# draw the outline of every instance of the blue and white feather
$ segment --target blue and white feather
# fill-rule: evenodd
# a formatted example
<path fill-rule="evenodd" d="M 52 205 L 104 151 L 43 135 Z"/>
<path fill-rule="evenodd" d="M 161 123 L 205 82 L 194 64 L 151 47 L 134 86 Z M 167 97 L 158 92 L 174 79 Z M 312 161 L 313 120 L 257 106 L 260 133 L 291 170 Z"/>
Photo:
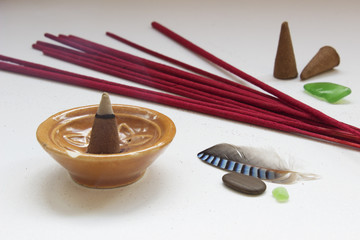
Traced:
<path fill-rule="evenodd" d="M 263 149 L 259 149 L 251 147 L 240 147 L 225 143 L 217 144 L 197 154 L 198 158 L 208 164 L 227 171 L 231 171 L 265 180 L 268 180 L 273 182 L 286 184 L 293 183 L 298 180 L 311 180 L 319 178 L 318 175 L 301 173 L 289 170 L 288 163 L 280 158 L 276 152 Z"/>

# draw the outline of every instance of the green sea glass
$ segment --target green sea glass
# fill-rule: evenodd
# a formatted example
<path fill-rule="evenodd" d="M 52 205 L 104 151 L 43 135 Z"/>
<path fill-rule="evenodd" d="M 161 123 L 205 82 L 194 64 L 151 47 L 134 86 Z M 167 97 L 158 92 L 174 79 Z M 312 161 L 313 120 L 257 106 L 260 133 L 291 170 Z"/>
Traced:
<path fill-rule="evenodd" d="M 289 195 L 286 189 L 287 188 L 282 187 L 279 187 L 275 188 L 272 192 L 272 193 L 275 199 L 279 202 L 287 202 L 289 198 Z"/>
<path fill-rule="evenodd" d="M 319 82 L 317 83 L 309 83 L 304 85 L 304 89 L 311 94 L 326 101 L 330 103 L 334 103 L 338 101 L 351 93 L 351 89 L 347 87 L 340 85 L 332 83 L 326 82 Z"/>

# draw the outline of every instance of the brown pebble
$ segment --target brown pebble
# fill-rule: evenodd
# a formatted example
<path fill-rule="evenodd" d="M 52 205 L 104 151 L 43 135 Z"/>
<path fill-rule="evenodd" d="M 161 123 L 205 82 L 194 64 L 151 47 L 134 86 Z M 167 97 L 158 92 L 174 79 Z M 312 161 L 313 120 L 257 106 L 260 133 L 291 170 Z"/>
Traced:
<path fill-rule="evenodd" d="M 227 174 L 222 177 L 222 179 L 225 185 L 230 188 L 239 192 L 252 195 L 258 195 L 263 193 L 266 189 L 266 184 L 260 179 L 242 174 L 233 172 Z"/>
<path fill-rule="evenodd" d="M 335 49 L 329 46 L 325 46 L 321 48 L 320 49 L 317 53 L 310 61 L 306 66 L 302 72 L 300 76 L 301 80 L 305 80 L 324 72 L 330 70 L 339 65 L 340 61 L 340 58 L 338 54 Z"/>
<path fill-rule="evenodd" d="M 281 26 L 281 30 L 278 45 L 277 52 L 275 60 L 274 70 L 273 74 L 275 78 L 282 79 L 292 79 L 297 77 L 298 73 L 297 69 L 296 64 L 295 56 L 292 43 L 289 27 L 287 22 L 283 22 Z"/>

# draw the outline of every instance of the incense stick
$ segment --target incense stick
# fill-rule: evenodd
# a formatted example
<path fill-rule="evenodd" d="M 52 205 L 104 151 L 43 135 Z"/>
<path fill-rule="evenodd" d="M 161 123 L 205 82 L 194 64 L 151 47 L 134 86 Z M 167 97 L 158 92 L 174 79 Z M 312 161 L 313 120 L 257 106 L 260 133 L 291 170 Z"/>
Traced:
<path fill-rule="evenodd" d="M 44 34 L 49 38 L 72 48 L 68 48 L 39 41 L 32 46 L 41 51 L 46 55 L 135 82 L 173 93 L 171 94 L 142 89 L 61 70 L 42 65 L 0 55 L 0 69 L 46 79 L 123 95 L 219 117 L 282 131 L 324 140 L 353 147 L 360 148 L 360 140 L 359 129 L 336 120 L 306 105 L 267 85 L 225 62 L 159 24 L 154 22 L 153 27 L 198 54 L 269 93 L 264 93 L 199 69 L 165 56 L 109 33 L 107 35 L 143 51 L 186 68 L 196 73 L 192 73 L 142 58 L 75 36 Z"/>
<path fill-rule="evenodd" d="M 115 58 L 116 60 L 127 61 L 140 65 L 144 67 L 153 68 L 163 72 L 169 73 L 169 75 L 173 76 L 177 76 L 184 72 L 177 69 L 141 58 L 113 49 L 97 43 L 92 42 L 82 38 L 71 35 L 67 37 L 61 34 L 59 38 L 52 35 L 46 34 L 46 36 L 52 39 L 62 43 L 90 53 L 95 53 L 102 56 L 110 58 Z M 290 107 L 280 102 L 273 102 L 263 99 L 265 101 L 257 101 L 257 99 L 251 99 L 247 98 L 251 103 L 252 102 L 258 106 L 267 106 L 271 109 L 277 111 L 284 111 L 290 114 L 303 118 L 308 118 L 316 121 L 317 119 L 306 113 L 299 111 L 292 106 Z M 194 75 L 190 78 L 198 82 L 199 78 L 198 77 Z M 206 84 L 208 81 L 200 78 L 201 84 Z M 246 98 L 245 96 L 240 96 L 240 98 Z M 174 75 L 171 74 L 174 73 Z"/>
<path fill-rule="evenodd" d="M 115 73 L 110 69 L 114 69 L 114 67 L 110 65 L 106 65 L 105 68 L 98 67 L 103 64 L 105 64 L 101 62 L 106 62 L 107 59 L 101 58 L 100 61 L 91 64 L 91 59 L 94 59 L 94 57 L 90 59 L 78 61 L 77 56 L 65 56 L 58 53 L 44 51 L 45 54 L 52 56 L 71 62 L 94 69 L 99 70 L 106 73 L 112 73 L 112 75 L 118 76 L 123 78 L 130 79 L 128 77 L 124 77 L 124 75 L 120 75 Z M 344 137 L 348 139 L 356 139 L 355 137 L 345 133 L 347 132 L 329 134 L 332 130 L 324 130 L 324 126 L 316 126 L 319 124 L 311 125 L 302 125 L 302 122 L 297 119 L 292 119 L 285 116 L 281 116 L 284 120 L 289 121 L 287 124 L 294 126 L 295 122 L 297 126 L 303 129 L 310 130 L 310 129 L 315 132 L 325 133 L 327 135 Z M 200 98 L 196 95 L 190 94 L 189 93 L 196 90 L 189 88 L 187 88 L 180 90 L 177 88 L 183 88 L 183 86 L 179 85 L 175 88 L 164 87 L 158 84 L 157 88 L 190 97 L 202 100 L 209 101 L 211 98 Z M 72 52 L 76 52 L 76 54 L 85 54 L 75 51 L 71 50 L 56 46 L 56 47 L 53 46 L 53 49 L 58 50 L 62 50 L 66 51 L 62 54 L 67 54 Z M 39 42 L 33 46 L 39 49 L 46 49 L 46 47 L 40 45 L 44 45 L 48 47 L 53 45 L 50 44 L 44 44 Z M 148 76 L 140 76 L 140 82 L 138 77 L 136 81 L 144 84 L 144 78 L 148 78 Z M 154 82 L 153 82 L 155 78 L 151 78 L 151 84 L 145 82 L 146 85 L 154 86 Z M 274 115 L 274 113 L 268 112 L 263 112 L 269 115 Z M 111 62 L 115 65 L 117 65 L 116 62 Z M 224 101 L 228 99 L 220 99 L 222 101 Z M 276 119 L 277 115 L 272 120 Z M 212 96 L 214 99 L 215 97 L 213 94 Z M 259 112 L 264 110 L 260 109 Z M 115 71 L 119 70 L 115 68 Z M 219 103 L 217 100 L 215 103 Z M 281 119 L 280 122 L 284 122 Z M 279 118 L 276 120 L 279 121 Z M 317 129 L 315 128 L 320 127 Z"/>
<path fill-rule="evenodd" d="M 310 116 L 308 115 L 288 107 L 271 102 L 262 101 L 230 92 L 194 82 L 163 73 L 134 64 L 130 64 L 129 62 L 124 63 L 123 61 L 118 62 L 114 60 L 92 55 L 88 55 L 84 53 L 78 52 L 68 49 L 61 49 L 60 47 L 49 44 L 45 45 L 40 42 L 32 46 L 37 49 L 42 50 L 44 54 L 58 58 L 70 62 L 119 77 L 124 77 L 121 72 L 125 72 L 128 74 L 132 74 L 135 72 L 156 77 L 150 79 L 153 81 L 165 84 L 169 81 L 181 88 L 186 86 L 187 91 L 198 90 L 197 94 L 203 95 L 207 93 L 211 95 L 212 98 L 243 107 L 245 102 L 247 107 L 254 109 L 261 109 L 260 108 L 296 116 L 302 118 L 306 118 Z M 137 78 L 132 79 L 126 78 L 126 79 L 135 81 L 144 84 L 144 82 Z M 66 57 L 69 53 L 74 55 Z M 56 50 L 63 50 L 62 53 L 58 51 Z M 94 64 L 89 63 L 93 61 Z M 50 50 L 51 47 L 54 50 Z M 86 60 L 83 58 L 89 58 Z"/>
<path fill-rule="evenodd" d="M 152 61 L 142 58 L 93 42 L 87 40 L 82 38 L 71 35 L 70 36 L 60 35 L 57 37 L 53 35 L 49 34 L 45 34 L 45 36 L 51 39 L 61 43 L 75 48 L 82 51 L 99 55 L 100 56 L 116 60 L 120 60 L 130 62 L 139 65 L 144 66 L 148 68 L 180 78 L 189 80 L 206 85 L 237 93 L 257 99 L 270 102 L 274 102 L 276 104 L 279 100 L 271 96 L 234 82 L 227 80 L 222 80 L 219 84 L 219 82 L 212 79 L 206 78 L 163 64 Z M 221 79 L 220 77 L 217 78 Z"/>
<path fill-rule="evenodd" d="M 156 22 L 152 22 L 153 28 L 185 47 L 228 71 L 260 88 L 269 93 L 288 103 L 293 106 L 297 107 L 312 115 L 317 117 L 325 122 L 343 130 L 348 131 L 360 137 L 360 130 L 355 128 L 330 117 L 323 113 L 301 102 L 270 86 L 253 77 L 242 71 L 227 63 L 196 45 L 188 40 L 184 38 L 167 28 Z"/>
<path fill-rule="evenodd" d="M 113 70 L 111 65 L 101 67 L 102 63 L 100 62 L 91 63 L 91 59 L 82 59 L 78 56 L 62 54 L 58 52 L 46 50 L 43 49 L 44 53 L 47 55 L 83 66 L 91 68 L 123 78 L 135 81 L 146 85 L 177 94 L 210 103 L 218 104 L 218 107 L 231 111 L 242 113 L 246 113 L 252 116 L 260 117 L 261 118 L 283 123 L 292 126 L 316 132 L 324 133 L 328 135 L 334 131 L 334 129 L 330 130 L 325 129 L 324 126 L 313 125 L 285 116 L 266 111 L 262 109 L 254 109 L 246 105 L 241 105 L 229 104 L 226 100 L 228 99 L 217 99 L 215 96 L 186 87 L 179 85 L 174 86 L 164 85 L 156 82 L 157 80 L 148 76 L 139 75 L 137 76 L 132 76 Z M 39 48 L 36 44 L 35 48 Z"/>
<path fill-rule="evenodd" d="M 292 133 L 297 133 L 306 136 L 314 137 L 320 139 L 353 147 L 360 148 L 360 144 L 311 132 L 288 126 L 283 124 L 261 119 L 259 118 L 220 109 L 214 104 L 214 107 L 206 106 L 199 101 L 189 99 L 156 92 L 149 90 L 141 89 L 114 83 L 99 79 L 88 77 L 82 75 L 70 73 L 57 69 L 53 69 L 39 64 L 37 68 L 24 66 L 12 63 L 0 62 L 0 69 L 8 71 L 41 78 L 80 86 L 119 94 L 140 99 L 146 100 L 181 108 L 201 113 L 217 116 L 223 118 L 242 122 L 264 127 Z"/>
<path fill-rule="evenodd" d="M 256 90 L 243 85 L 236 82 L 232 81 L 211 73 L 198 68 L 178 60 L 159 53 L 135 43 L 130 41 L 115 34 L 110 32 L 106 32 L 106 35 L 127 45 L 146 53 L 168 62 L 184 68 L 193 72 L 210 78 L 227 84 L 233 87 L 246 90 L 257 94 L 260 94 L 269 98 L 275 99 L 277 99 L 269 95 L 264 94 Z"/>

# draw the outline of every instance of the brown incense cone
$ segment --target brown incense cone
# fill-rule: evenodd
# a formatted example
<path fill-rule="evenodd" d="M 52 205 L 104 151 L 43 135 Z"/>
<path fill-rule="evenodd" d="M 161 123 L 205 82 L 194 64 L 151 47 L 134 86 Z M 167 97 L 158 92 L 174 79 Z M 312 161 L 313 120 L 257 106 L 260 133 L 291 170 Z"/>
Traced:
<path fill-rule="evenodd" d="M 314 76 L 332 69 L 337 66 L 338 66 L 340 62 L 340 58 L 338 54 L 335 49 L 329 46 L 325 46 L 321 48 L 318 52 L 310 61 L 306 66 L 302 72 L 300 76 L 301 80 L 305 80 L 310 78 Z"/>
<path fill-rule="evenodd" d="M 281 30 L 278 45 L 274 68 L 274 72 L 273 74 L 275 78 L 282 79 L 289 79 L 296 78 L 298 74 L 296 65 L 295 56 L 292 44 L 289 27 L 287 22 L 283 22 L 281 26 Z"/>
<path fill-rule="evenodd" d="M 120 142 L 117 125 L 116 119 L 111 105 L 110 99 L 107 93 L 103 93 L 102 98 L 95 117 L 91 133 L 90 140 L 87 151 L 88 153 L 99 154 L 106 154 L 119 153 L 121 149 L 120 148 Z"/>

